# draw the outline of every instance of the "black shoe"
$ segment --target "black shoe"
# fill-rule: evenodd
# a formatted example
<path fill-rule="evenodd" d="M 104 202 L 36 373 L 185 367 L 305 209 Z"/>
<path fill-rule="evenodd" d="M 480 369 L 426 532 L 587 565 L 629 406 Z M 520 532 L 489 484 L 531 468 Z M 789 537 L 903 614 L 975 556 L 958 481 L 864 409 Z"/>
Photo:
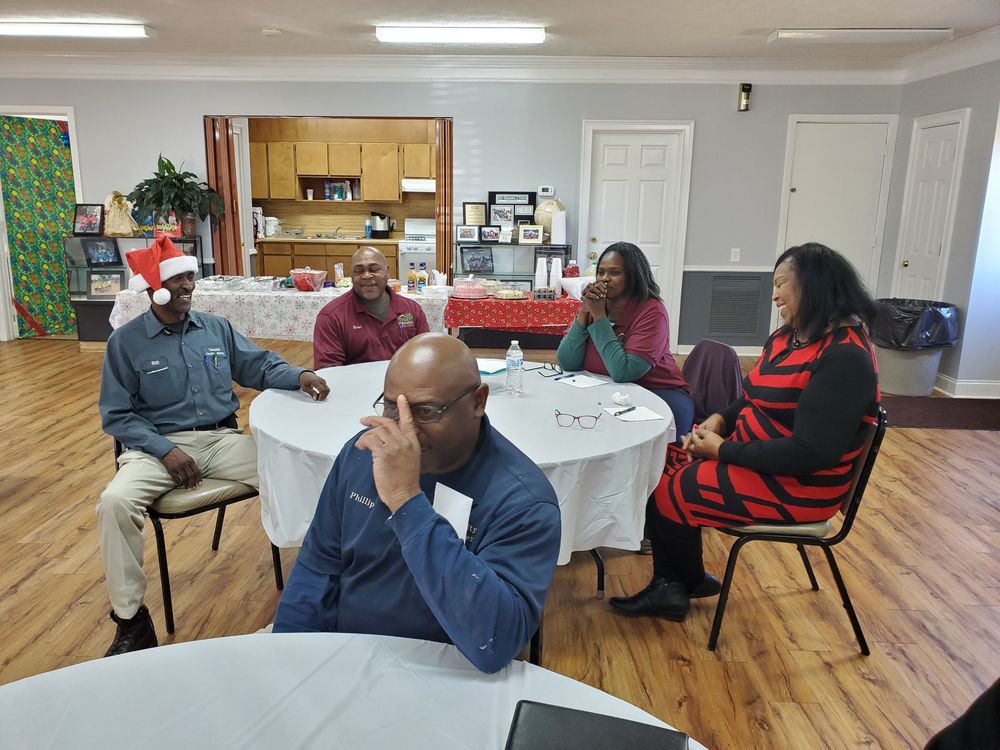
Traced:
<path fill-rule="evenodd" d="M 690 603 L 687 589 L 681 582 L 669 582 L 661 578 L 654 578 L 646 588 L 631 597 L 611 597 L 608 603 L 616 610 L 629 615 L 653 615 L 679 622 L 685 620 L 690 608 Z"/>
<path fill-rule="evenodd" d="M 721 591 L 722 586 L 720 581 L 711 574 L 706 573 L 704 578 L 700 584 L 690 591 L 689 596 L 691 599 L 710 597 L 718 595 Z"/>
<path fill-rule="evenodd" d="M 112 611 L 110 617 L 117 625 L 117 631 L 113 642 L 105 655 L 106 657 L 144 649 L 158 646 L 158 644 L 153 624 L 146 606 L 142 605 L 134 617 L 130 619 L 123 619 L 119 617 Z"/>

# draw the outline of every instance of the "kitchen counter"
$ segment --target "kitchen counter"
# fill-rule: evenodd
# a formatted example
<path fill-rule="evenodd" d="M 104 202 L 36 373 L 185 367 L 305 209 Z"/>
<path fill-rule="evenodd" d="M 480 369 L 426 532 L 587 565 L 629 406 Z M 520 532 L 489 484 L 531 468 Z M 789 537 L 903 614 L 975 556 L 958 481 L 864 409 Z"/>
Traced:
<path fill-rule="evenodd" d="M 362 238 L 323 238 L 308 236 L 275 236 L 267 237 L 256 240 L 257 244 L 265 243 L 330 244 L 371 245 L 375 246 L 384 245 L 396 245 L 403 240 L 403 235 L 386 239 Z"/>

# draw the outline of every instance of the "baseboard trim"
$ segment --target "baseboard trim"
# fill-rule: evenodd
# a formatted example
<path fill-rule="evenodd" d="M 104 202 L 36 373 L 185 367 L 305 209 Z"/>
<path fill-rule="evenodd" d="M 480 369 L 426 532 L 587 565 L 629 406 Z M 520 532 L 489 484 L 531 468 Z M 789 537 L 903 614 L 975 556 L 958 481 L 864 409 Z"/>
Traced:
<path fill-rule="evenodd" d="M 734 348 L 739 356 L 754 357 L 759 357 L 762 352 L 763 346 L 735 346 Z M 675 353 L 681 355 L 689 355 L 696 345 L 687 344 L 678 344 Z"/>
<path fill-rule="evenodd" d="M 1000 399 L 1000 381 L 990 380 L 957 380 L 949 376 L 938 373 L 936 380 L 935 390 L 952 397 L 963 398 Z"/>

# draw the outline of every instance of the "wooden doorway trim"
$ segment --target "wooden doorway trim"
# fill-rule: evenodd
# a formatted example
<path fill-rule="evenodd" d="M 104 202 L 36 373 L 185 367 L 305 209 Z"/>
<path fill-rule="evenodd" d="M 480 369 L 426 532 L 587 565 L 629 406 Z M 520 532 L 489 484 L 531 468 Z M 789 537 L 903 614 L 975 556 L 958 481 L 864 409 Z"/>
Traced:
<path fill-rule="evenodd" d="M 437 229 L 437 269 L 446 273 L 450 278 L 452 265 L 453 237 L 453 173 L 453 122 L 451 118 L 435 118 L 436 142 L 436 158 L 435 171 L 436 179 L 435 202 L 435 214 Z"/>
<path fill-rule="evenodd" d="M 222 198 L 225 214 L 221 219 L 212 222 L 212 245 L 215 262 L 215 273 L 225 275 L 244 275 L 240 226 L 240 214 L 236 181 L 236 159 L 231 118 L 204 116 L 207 165 L 207 184 L 218 192 Z"/>

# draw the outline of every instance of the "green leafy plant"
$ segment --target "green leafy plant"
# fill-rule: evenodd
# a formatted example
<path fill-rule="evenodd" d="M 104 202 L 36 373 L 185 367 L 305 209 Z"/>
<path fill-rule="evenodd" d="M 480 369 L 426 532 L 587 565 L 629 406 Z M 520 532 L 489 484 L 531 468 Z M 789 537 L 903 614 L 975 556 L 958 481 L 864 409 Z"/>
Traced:
<path fill-rule="evenodd" d="M 215 219 L 224 215 L 224 205 L 221 195 L 204 182 L 199 182 L 196 174 L 186 171 L 178 171 L 174 164 L 160 154 L 154 176 L 141 182 L 127 196 L 142 215 L 152 214 L 166 216 L 172 211 L 179 217 L 187 213 L 196 213 L 203 221 L 211 214 Z"/>

